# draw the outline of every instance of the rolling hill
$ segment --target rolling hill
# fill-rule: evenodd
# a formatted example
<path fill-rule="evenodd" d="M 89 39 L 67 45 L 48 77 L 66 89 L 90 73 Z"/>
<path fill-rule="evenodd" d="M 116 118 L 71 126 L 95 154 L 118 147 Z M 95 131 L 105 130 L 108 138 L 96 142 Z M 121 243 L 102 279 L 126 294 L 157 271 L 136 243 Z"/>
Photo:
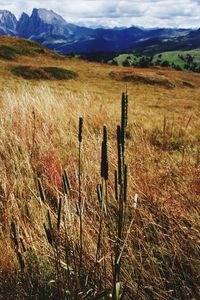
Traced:
<path fill-rule="evenodd" d="M 111 57 L 107 56 L 105 59 L 105 62 L 115 65 L 121 66 L 148 67 L 155 67 L 159 66 L 166 67 L 171 67 L 178 70 L 187 70 L 199 73 L 200 71 L 200 49 L 193 49 L 195 50 L 181 51 L 167 51 L 162 53 L 158 53 L 153 55 L 145 55 L 141 53 L 124 53 L 119 55 L 115 54 Z"/>
<path fill-rule="evenodd" d="M 58 59 L 62 59 L 62 56 L 52 51 L 33 41 L 20 38 L 3 36 L 0 36 L 0 59 L 11 60 L 15 60 L 17 57 L 22 56 L 39 56 L 39 55 L 47 57 L 53 57 Z"/>

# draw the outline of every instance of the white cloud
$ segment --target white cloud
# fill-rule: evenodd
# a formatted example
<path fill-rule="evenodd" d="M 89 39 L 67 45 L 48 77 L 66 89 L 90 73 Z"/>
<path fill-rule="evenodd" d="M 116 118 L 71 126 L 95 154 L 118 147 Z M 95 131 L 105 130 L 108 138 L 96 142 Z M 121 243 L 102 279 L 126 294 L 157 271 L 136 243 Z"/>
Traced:
<path fill-rule="evenodd" d="M 24 11 L 30 14 L 33 8 L 44 8 L 51 9 L 60 14 L 69 22 L 90 25 L 122 26 L 140 25 L 146 27 L 200 27 L 200 0 L 119 0 L 51 0 L 0 0 L 0 9 L 7 9 L 15 13 L 18 18 L 23 11 Z"/>

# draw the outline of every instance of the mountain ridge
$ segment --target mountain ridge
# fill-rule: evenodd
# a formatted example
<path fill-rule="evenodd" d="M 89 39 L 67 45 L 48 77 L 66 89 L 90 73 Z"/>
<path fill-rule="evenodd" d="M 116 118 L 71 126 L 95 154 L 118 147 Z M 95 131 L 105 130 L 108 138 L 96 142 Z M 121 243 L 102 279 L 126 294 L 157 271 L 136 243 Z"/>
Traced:
<path fill-rule="evenodd" d="M 53 50 L 62 54 L 73 53 L 84 53 L 107 52 L 121 52 L 126 50 L 133 51 L 138 51 L 149 50 L 156 51 L 157 48 L 163 51 L 163 47 L 170 51 L 171 47 L 177 49 L 180 45 L 184 50 L 188 45 L 189 50 L 195 47 L 200 47 L 200 35 L 198 30 L 171 28 L 143 29 L 139 27 L 133 26 L 121 29 L 117 28 L 108 29 L 104 28 L 90 28 L 69 23 L 61 16 L 52 10 L 48 10 L 44 8 L 34 8 L 30 16 L 23 12 L 19 20 L 10 12 L 6 10 L 0 10 L 0 35 L 11 35 L 33 40 L 40 43 Z"/>

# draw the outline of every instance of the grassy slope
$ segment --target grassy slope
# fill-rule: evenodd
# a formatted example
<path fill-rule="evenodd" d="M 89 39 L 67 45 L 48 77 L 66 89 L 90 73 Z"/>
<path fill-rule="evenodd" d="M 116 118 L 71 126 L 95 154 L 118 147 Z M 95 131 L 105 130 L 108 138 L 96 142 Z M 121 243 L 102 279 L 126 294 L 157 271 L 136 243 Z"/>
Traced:
<path fill-rule="evenodd" d="M 114 58 L 114 61 L 118 62 L 117 63 L 117 65 L 122 66 L 123 66 L 123 62 L 128 58 L 128 59 L 132 65 L 133 63 L 138 63 L 138 61 L 139 61 L 137 56 L 133 54 L 120 54 L 120 55 Z"/>
<path fill-rule="evenodd" d="M 52 250 L 46 241 L 43 225 L 46 220 L 46 208 L 40 205 L 36 199 L 37 191 L 36 177 L 41 176 L 52 213 L 56 203 L 61 184 L 61 169 L 67 168 L 74 192 L 67 205 L 67 228 L 71 250 L 77 249 L 78 223 L 75 206 L 77 199 L 77 128 L 79 115 L 84 117 L 84 134 L 82 166 L 83 170 L 82 182 L 83 196 L 86 205 L 84 213 L 84 274 L 89 274 L 89 288 L 94 288 L 91 283 L 93 278 L 98 283 L 99 279 L 95 273 L 90 273 L 94 266 L 97 232 L 98 207 L 96 193 L 96 184 L 100 182 L 99 169 L 101 152 L 102 126 L 107 123 L 109 132 L 109 148 L 110 176 L 109 185 L 110 209 L 116 205 L 114 199 L 113 175 L 117 162 L 115 135 L 120 118 L 120 95 L 126 83 L 110 78 L 110 72 L 130 72 L 129 68 L 124 68 L 85 62 L 74 59 L 56 60 L 51 57 L 39 55 L 33 58 L 29 56 L 20 57 L 12 61 L 0 60 L 0 97 L 1 101 L 0 122 L 0 139 L 1 169 L 0 186 L 1 190 L 0 223 L 0 266 L 1 287 L 0 298 L 13 299 L 30 298 L 30 293 L 37 293 L 45 290 L 49 298 L 55 289 L 53 283 L 47 284 L 50 280 L 55 280 L 55 272 L 52 266 Z M 139 196 L 139 204 L 123 258 L 123 282 L 128 282 L 126 299 L 185 299 L 198 298 L 199 236 L 199 228 L 200 197 L 199 180 L 200 176 L 199 157 L 200 140 L 199 136 L 200 118 L 200 75 L 160 69 L 133 69 L 131 72 L 148 77 L 163 77 L 173 82 L 186 81 L 192 83 L 196 88 L 190 88 L 177 85 L 173 89 L 136 82 L 128 83 L 129 99 L 129 117 L 127 151 L 127 159 L 129 167 L 129 189 L 128 214 L 134 215 L 132 199 L 136 192 Z M 17 65 L 30 65 L 34 67 L 46 67 L 53 66 L 66 68 L 79 74 L 79 78 L 69 81 L 29 81 L 16 77 L 10 72 L 10 68 Z M 21 275 L 14 250 L 10 238 L 10 225 L 12 219 L 20 225 L 20 233 L 28 249 L 24 255 L 27 265 L 32 267 L 24 270 L 29 282 Z M 111 287 L 110 248 L 107 236 L 104 240 L 107 268 L 106 287 Z M 163 134 L 163 121 L 166 116 L 166 126 Z M 73 290 L 72 286 L 67 287 Z"/>
<path fill-rule="evenodd" d="M 15 38 L 4 36 L 0 36 L 0 59 L 13 60 L 14 60 L 19 56 L 24 56 L 22 55 L 29 56 L 47 56 L 52 57 L 56 59 L 62 58 L 63 57 L 37 43 L 33 41 L 20 38 Z"/>
<path fill-rule="evenodd" d="M 179 66 L 183 69 L 184 69 L 184 64 L 185 64 L 183 60 L 181 59 L 180 59 L 179 55 L 183 55 L 181 56 L 186 57 L 187 54 L 192 55 L 190 56 L 194 57 L 194 62 L 196 62 L 199 66 L 200 64 L 200 50 L 196 49 L 198 50 L 182 51 L 177 51 L 167 52 L 161 53 L 162 57 L 161 58 L 162 61 L 166 61 L 166 60 L 170 63 L 174 63 Z M 154 56 L 154 62 L 157 59 L 159 54 L 158 54 Z"/>
<path fill-rule="evenodd" d="M 182 54 L 181 53 L 180 51 L 176 51 L 174 52 L 173 52 L 169 53 L 171 52 L 161 53 L 160 56 L 161 55 L 160 59 L 163 63 L 163 61 L 168 61 L 169 63 L 173 63 L 181 67 L 181 69 L 184 69 L 184 64 L 185 64 L 183 60 L 180 59 L 178 55 Z M 155 55 L 153 61 L 154 62 L 156 62 L 158 60 L 159 56 L 159 54 Z"/>
<path fill-rule="evenodd" d="M 197 63 L 199 67 L 200 65 L 200 50 L 196 49 L 198 50 L 182 51 L 177 51 L 165 52 L 154 55 L 153 58 L 152 62 L 155 64 L 159 58 L 162 64 L 162 62 L 167 61 L 171 64 L 173 63 L 178 66 L 182 69 L 184 70 L 185 68 L 185 62 L 178 56 L 181 55 L 184 57 L 189 54 L 190 55 L 194 58 L 194 63 Z M 121 66 L 122 66 L 127 57 L 131 65 L 133 64 L 137 64 L 139 61 L 139 56 L 137 56 L 133 54 L 121 54 L 114 59 L 120 67 Z"/>

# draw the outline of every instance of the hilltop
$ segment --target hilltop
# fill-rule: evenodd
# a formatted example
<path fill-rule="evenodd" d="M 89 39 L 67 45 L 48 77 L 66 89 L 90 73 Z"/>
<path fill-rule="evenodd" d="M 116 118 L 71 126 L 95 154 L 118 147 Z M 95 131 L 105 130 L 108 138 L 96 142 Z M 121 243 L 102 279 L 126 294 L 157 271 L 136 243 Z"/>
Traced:
<path fill-rule="evenodd" d="M 200 190 L 199 186 L 200 170 L 200 140 L 199 136 L 200 118 L 200 75 L 192 72 L 182 72 L 169 68 L 156 67 L 144 68 L 134 68 L 88 62 L 72 57 L 55 56 L 53 52 L 31 41 L 6 37 L 0 40 L 5 46 L 18 49 L 16 55 L 11 59 L 0 58 L 0 166 L 0 299 L 110 299 L 115 290 L 121 295 L 112 299 L 170 300 L 181 299 L 199 299 L 200 251 L 199 243 L 200 217 Z M 121 123 L 121 93 L 128 88 L 128 100 L 124 112 L 128 113 L 128 118 Z M 124 196 L 122 216 L 124 220 L 123 231 L 119 240 L 121 214 L 120 189 Z M 58 75 L 61 70 L 73 75 L 61 79 L 47 73 L 49 69 Z M 124 138 L 124 159 L 122 159 L 122 136 L 117 125 L 122 125 L 126 127 Z M 114 282 L 114 269 L 118 271 L 116 256 L 120 262 L 120 275 Z M 46 76 L 29 77 L 35 72 Z M 119 178 L 120 162 L 123 176 Z M 104 178 L 108 170 L 108 180 Z"/>
<path fill-rule="evenodd" d="M 62 59 L 62 56 L 50 50 L 36 42 L 29 40 L 21 38 L 2 36 L 0 36 L 0 59 L 11 60 L 15 60 L 17 57 L 22 56 L 35 56 L 52 57 L 56 59 Z"/>

